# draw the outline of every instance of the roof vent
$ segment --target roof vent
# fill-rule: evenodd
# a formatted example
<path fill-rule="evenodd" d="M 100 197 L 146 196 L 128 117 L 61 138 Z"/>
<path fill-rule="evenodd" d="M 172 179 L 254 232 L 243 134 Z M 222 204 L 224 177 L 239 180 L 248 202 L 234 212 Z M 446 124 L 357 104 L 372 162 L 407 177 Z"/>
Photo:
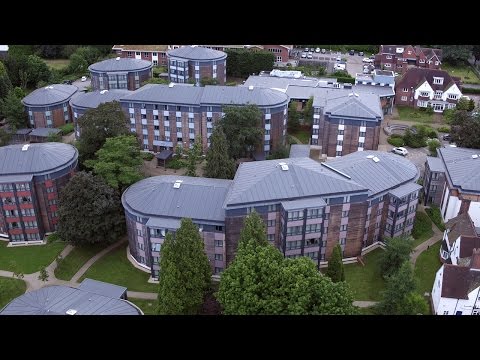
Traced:
<path fill-rule="evenodd" d="M 22 151 L 27 151 L 30 145 L 31 144 L 26 144 L 22 146 Z"/>
<path fill-rule="evenodd" d="M 168 86 L 170 87 L 168 88 L 172 88 L 176 85 L 172 82 L 171 83 L 170 82 Z"/>
<path fill-rule="evenodd" d="M 199 45 L 191 45 L 192 48 L 194 48 L 198 46 Z"/>
<path fill-rule="evenodd" d="M 359 94 L 355 93 L 354 92 L 355 97 L 359 97 Z"/>
<path fill-rule="evenodd" d="M 101 89 L 100 94 L 102 94 L 102 95 L 108 92 L 108 90 L 104 89 L 106 90 L 102 90 Z"/>
<path fill-rule="evenodd" d="M 184 180 L 176 180 L 174 184 L 174 188 L 178 189 L 179 187 L 180 189 L 181 184 L 183 181 Z"/>
<path fill-rule="evenodd" d="M 66 314 L 69 315 L 75 315 L 77 312 L 78 311 L 74 309 L 70 309 L 66 311 Z"/>
<path fill-rule="evenodd" d="M 372 160 L 376 163 L 377 163 L 381 160 L 377 157 L 373 157 Z"/>
<path fill-rule="evenodd" d="M 53 89 L 53 86 L 49 85 L 51 86 L 46 86 L 45 89 L 48 90 L 49 89 Z"/>
<path fill-rule="evenodd" d="M 116 59 L 114 60 L 119 61 L 120 59 L 120 57 L 116 57 Z"/>
<path fill-rule="evenodd" d="M 288 165 L 286 164 L 288 163 L 282 162 L 281 162 L 277 165 L 281 166 L 282 171 L 288 171 L 289 169 Z"/>
<path fill-rule="evenodd" d="M 250 85 L 248 88 L 250 91 L 254 89 L 254 86 Z"/>
<path fill-rule="evenodd" d="M 473 154 L 472 157 L 474 159 L 478 158 L 478 155 L 477 154 Z"/>
<path fill-rule="evenodd" d="M 365 158 L 369 159 L 373 159 L 374 157 L 374 155 L 369 155 Z"/>

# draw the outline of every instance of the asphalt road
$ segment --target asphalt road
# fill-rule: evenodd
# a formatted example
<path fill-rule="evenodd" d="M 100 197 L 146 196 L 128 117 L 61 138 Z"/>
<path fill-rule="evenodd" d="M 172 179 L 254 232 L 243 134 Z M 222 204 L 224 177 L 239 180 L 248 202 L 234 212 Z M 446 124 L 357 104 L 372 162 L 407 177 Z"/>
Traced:
<path fill-rule="evenodd" d="M 72 85 L 74 85 L 78 87 L 79 91 L 85 91 L 85 89 L 91 85 L 91 81 L 90 77 L 87 77 L 87 81 L 82 82 L 81 79 L 79 79 L 73 82 Z"/>

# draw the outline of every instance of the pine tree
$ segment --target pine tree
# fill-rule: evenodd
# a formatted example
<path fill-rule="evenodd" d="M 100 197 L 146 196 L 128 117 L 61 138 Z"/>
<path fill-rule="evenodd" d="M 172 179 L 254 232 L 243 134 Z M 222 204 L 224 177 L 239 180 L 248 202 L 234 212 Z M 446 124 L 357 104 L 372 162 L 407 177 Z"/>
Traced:
<path fill-rule="evenodd" d="M 228 151 L 228 146 L 226 138 L 221 126 L 217 126 L 214 130 L 211 136 L 211 143 L 206 155 L 206 160 L 207 162 L 205 170 L 205 176 L 210 178 L 227 179 L 233 179 L 235 172 L 235 163 L 233 159 L 229 158 Z"/>
<path fill-rule="evenodd" d="M 203 302 L 205 296 L 210 284 L 211 270 L 209 262 L 204 250 L 204 244 L 199 232 L 198 227 L 193 223 L 191 219 L 182 219 L 180 228 L 176 232 L 175 237 L 168 233 L 166 239 L 161 248 L 158 307 L 158 313 L 164 315 L 197 314 Z"/>
<path fill-rule="evenodd" d="M 341 248 L 338 243 L 334 248 L 331 257 L 328 262 L 328 267 L 326 271 L 325 275 L 331 278 L 333 282 L 337 282 L 344 281 L 345 279 L 343 262 L 342 261 L 342 252 Z"/>

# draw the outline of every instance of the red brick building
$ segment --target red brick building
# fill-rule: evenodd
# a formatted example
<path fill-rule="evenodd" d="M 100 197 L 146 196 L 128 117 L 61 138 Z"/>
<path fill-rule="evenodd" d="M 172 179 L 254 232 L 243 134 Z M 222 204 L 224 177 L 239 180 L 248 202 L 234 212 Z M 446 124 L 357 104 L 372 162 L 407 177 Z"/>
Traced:
<path fill-rule="evenodd" d="M 419 46 L 405 45 L 380 45 L 379 53 L 375 57 L 374 61 L 376 69 L 389 70 L 403 74 L 407 71 L 409 67 L 416 67 L 432 69 L 440 69 L 442 58 L 442 50 L 433 48 L 423 48 Z"/>
<path fill-rule="evenodd" d="M 173 47 L 169 45 L 114 45 L 112 49 L 119 57 L 124 58 L 128 58 L 142 60 L 146 60 L 151 62 L 153 66 L 167 66 L 167 56 L 166 54 L 167 50 L 173 49 Z"/>

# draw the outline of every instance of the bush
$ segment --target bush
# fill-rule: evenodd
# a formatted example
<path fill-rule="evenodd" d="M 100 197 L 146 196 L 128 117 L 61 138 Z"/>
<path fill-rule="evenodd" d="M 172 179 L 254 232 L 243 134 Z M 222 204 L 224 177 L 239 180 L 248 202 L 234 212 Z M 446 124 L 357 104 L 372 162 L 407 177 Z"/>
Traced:
<path fill-rule="evenodd" d="M 392 137 L 394 136 L 392 134 L 387 140 L 387 142 L 393 146 L 398 147 L 402 146 L 404 145 L 404 141 L 402 137 Z M 394 135 L 398 135 L 399 134 L 394 134 Z"/>
<path fill-rule="evenodd" d="M 151 161 L 154 157 L 155 156 L 151 153 L 147 152 L 142 152 L 141 155 L 143 160 L 147 161 Z"/>
<path fill-rule="evenodd" d="M 429 106 L 428 106 L 425 111 L 427 114 L 432 115 L 433 115 L 434 112 L 433 107 Z"/>
<path fill-rule="evenodd" d="M 337 82 L 340 83 L 349 83 L 353 84 L 355 83 L 355 79 L 350 77 L 337 77 Z"/>
<path fill-rule="evenodd" d="M 187 165 L 186 161 L 179 159 L 174 159 L 167 163 L 167 168 L 176 169 L 180 169 L 186 167 Z"/>
<path fill-rule="evenodd" d="M 438 137 L 438 133 L 435 130 L 431 129 L 426 130 L 428 131 L 427 136 L 428 137 L 432 139 L 434 139 Z"/>
<path fill-rule="evenodd" d="M 432 227 L 432 221 L 428 215 L 422 212 L 418 211 L 417 210 L 414 226 L 412 232 L 412 236 L 417 239 L 418 238 L 422 235 L 431 231 Z"/>
<path fill-rule="evenodd" d="M 47 236 L 46 241 L 47 239 L 47 243 L 49 243 L 60 242 L 61 240 L 59 236 L 56 232 L 54 232 Z"/>
<path fill-rule="evenodd" d="M 446 126 L 441 126 L 443 127 L 439 127 L 438 130 L 437 128 L 438 132 L 443 133 L 450 133 L 451 130 L 450 127 Z"/>
<path fill-rule="evenodd" d="M 61 131 L 62 131 L 62 135 L 67 135 L 73 132 L 74 130 L 74 124 L 72 123 L 68 123 L 60 127 Z"/>
<path fill-rule="evenodd" d="M 428 142 L 428 146 L 430 153 L 430 155 L 436 157 L 437 155 L 437 149 L 442 146 L 441 145 L 440 141 L 437 139 L 433 139 L 429 141 Z"/>
<path fill-rule="evenodd" d="M 430 208 L 426 208 L 425 210 L 428 215 L 433 222 L 440 229 L 438 230 L 444 231 L 445 229 L 445 225 L 444 225 L 439 206 L 432 205 Z"/>
<path fill-rule="evenodd" d="M 471 88 L 463 87 L 462 89 L 462 93 L 465 94 L 480 94 L 480 89 L 478 88 Z"/>

